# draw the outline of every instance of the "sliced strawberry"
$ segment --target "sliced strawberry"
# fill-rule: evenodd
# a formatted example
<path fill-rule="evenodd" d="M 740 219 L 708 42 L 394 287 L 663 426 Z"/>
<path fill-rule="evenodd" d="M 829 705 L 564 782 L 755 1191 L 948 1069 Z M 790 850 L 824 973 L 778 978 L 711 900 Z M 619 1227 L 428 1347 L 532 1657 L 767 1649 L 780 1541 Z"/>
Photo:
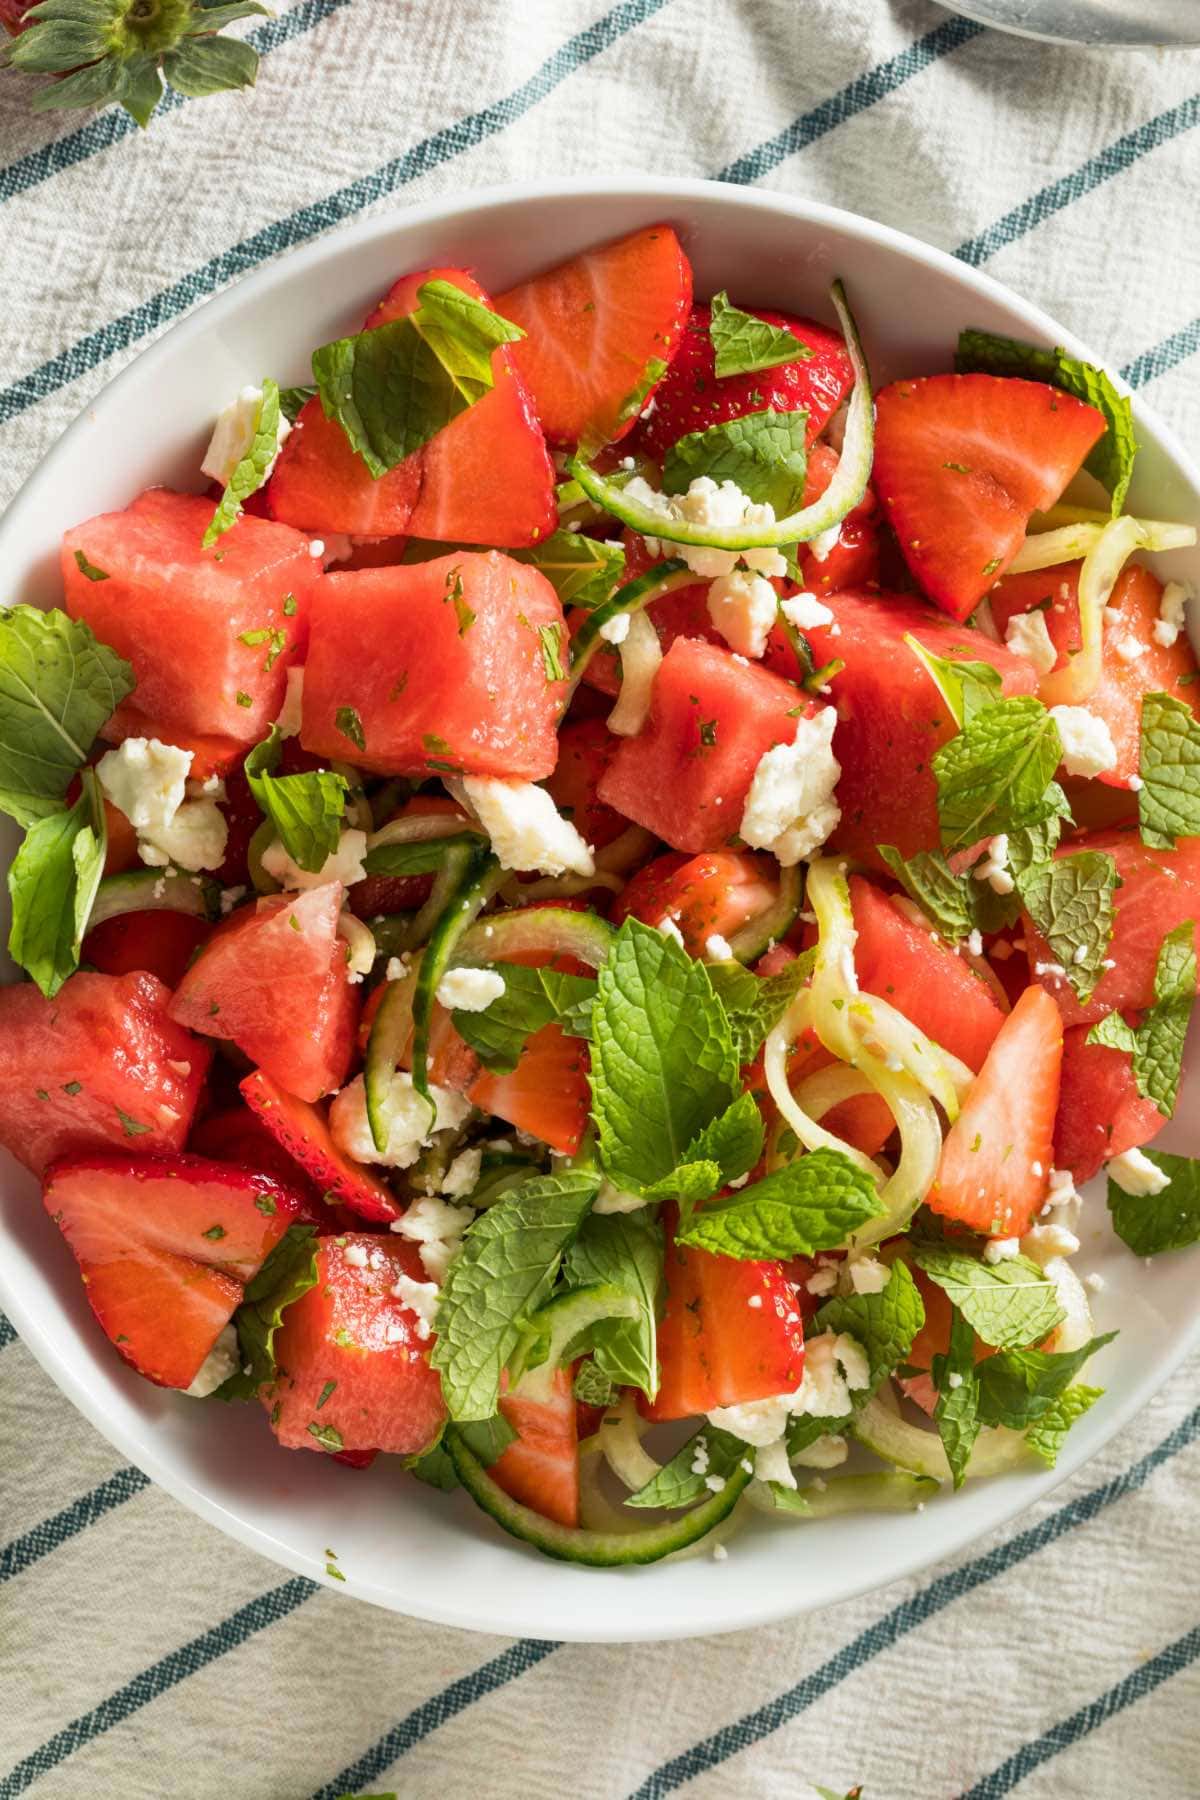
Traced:
<path fill-rule="evenodd" d="M 435 1442 L 446 1417 L 439 1378 L 428 1361 L 428 1329 L 406 1301 L 393 1291 L 402 1277 L 428 1286 L 415 1246 L 386 1235 L 359 1234 L 320 1238 L 316 1254 L 317 1283 L 288 1307 L 274 1341 L 278 1375 L 259 1394 L 281 1445 L 324 1452 L 420 1454 Z"/>
<path fill-rule="evenodd" d="M 248 1106 L 237 1104 L 211 1113 L 194 1127 L 188 1141 L 188 1150 L 191 1154 L 220 1162 L 233 1164 L 252 1172 L 266 1175 L 290 1187 L 310 1203 L 319 1197 L 317 1188 Z"/>
<path fill-rule="evenodd" d="M 620 742 L 608 729 L 603 719 L 592 719 L 566 725 L 559 733 L 559 752 L 557 766 L 545 783 L 560 812 L 570 819 L 587 843 L 597 849 L 609 844 L 627 829 L 627 822 L 622 815 L 598 799 L 597 789 Z"/>
<path fill-rule="evenodd" d="M 877 394 L 874 486 L 910 569 L 928 596 L 956 619 L 964 620 L 1012 560 L 1024 537 L 1030 515 L 1056 501 L 1106 427 L 1099 411 L 1047 384 L 1006 377 L 974 374 L 934 376 L 895 382 Z"/>
<path fill-rule="evenodd" d="M 791 1286 L 780 1263 L 743 1261 L 681 1246 L 674 1239 L 674 1208 L 667 1211 L 666 1305 L 658 1336 L 661 1379 L 656 1401 L 639 1403 L 645 1415 L 655 1420 L 679 1419 L 796 1390 L 802 1378 L 804 1363 L 803 1326 Z"/>
<path fill-rule="evenodd" d="M 157 976 L 165 985 L 174 988 L 182 978 L 193 956 L 213 930 L 209 921 L 195 915 L 164 910 L 152 909 L 118 915 L 91 929 L 82 942 L 82 961 L 109 975 L 121 975 L 142 969 Z"/>
<path fill-rule="evenodd" d="M 651 459 L 658 461 L 681 436 L 768 408 L 779 412 L 808 411 L 807 436 L 812 443 L 849 392 L 854 376 L 842 336 L 809 319 L 761 309 L 749 309 L 753 316 L 794 334 L 810 353 L 798 360 L 748 374 L 717 378 L 710 329 L 711 312 L 708 304 L 693 307 L 671 366 L 656 395 L 653 409 L 638 423 L 636 443 Z"/>
<path fill-rule="evenodd" d="M 873 489 L 868 487 L 863 498 L 843 519 L 833 542 L 820 556 L 810 543 L 798 546 L 798 556 L 804 589 L 818 594 L 868 587 L 879 583 L 881 555 L 879 510 Z M 841 459 L 828 444 L 812 444 L 809 454 L 802 504 L 812 505 L 826 490 Z"/>
<path fill-rule="evenodd" d="M 511 348 L 516 365 L 528 385 L 547 438 L 556 445 L 603 444 L 624 436 L 673 357 L 692 302 L 691 266 L 673 229 L 659 224 L 585 252 L 507 291 L 496 299 L 496 311 L 523 328 L 527 336 Z"/>
<path fill-rule="evenodd" d="M 402 1209 L 386 1186 L 369 1169 L 344 1156 L 334 1142 L 324 1114 L 314 1106 L 295 1097 L 270 1079 L 261 1069 L 243 1079 L 239 1087 L 245 1101 L 290 1158 L 306 1173 L 328 1204 L 342 1203 L 360 1216 L 379 1223 L 389 1223 L 400 1216 Z"/>
<path fill-rule="evenodd" d="M 1027 989 L 1005 1020 L 945 1140 L 937 1176 L 927 1199 L 932 1211 L 1001 1238 L 1024 1235 L 1046 1199 L 1063 1057 L 1062 1020 L 1050 997 L 1035 985 Z"/>
<path fill-rule="evenodd" d="M 422 474 L 419 453 L 409 457 L 376 481 L 351 445 L 340 424 L 326 416 L 319 396 L 304 405 L 283 447 L 265 493 L 272 518 L 309 531 L 343 532 L 366 536 L 388 536 L 406 533 L 420 490 Z"/>
<path fill-rule="evenodd" d="M 576 1527 L 579 1522 L 579 1470 L 576 1408 L 569 1369 L 560 1369 L 555 1373 L 552 1398 L 544 1403 L 505 1393 L 500 1399 L 500 1411 L 518 1434 L 489 1470 L 494 1480 L 510 1496 L 566 1527 Z"/>
<path fill-rule="evenodd" d="M 657 928 L 665 918 L 674 921 L 690 954 L 702 957 L 708 938 L 715 934 L 727 939 L 778 902 L 778 880 L 772 878 L 772 859 L 750 853 L 711 851 L 690 858 L 678 852 L 656 858 L 634 875 L 614 904 L 611 917 L 616 925 L 631 915 Z"/>
<path fill-rule="evenodd" d="M 43 1202 L 66 1238 L 81 1266 L 89 1302 L 103 1329 L 127 1361 L 159 1386 L 188 1387 L 242 1298 L 242 1290 L 290 1225 L 306 1217 L 303 1199 L 271 1178 L 193 1156 L 111 1153 L 59 1160 L 47 1171 Z"/>
<path fill-rule="evenodd" d="M 512 1073 L 496 1075 L 484 1069 L 464 1088 L 468 1098 L 475 1105 L 548 1144 L 563 1155 L 574 1155 L 588 1126 L 590 1099 L 587 1046 L 584 1040 L 564 1034 L 557 1025 L 549 1023 L 530 1036 Z"/>
<path fill-rule="evenodd" d="M 1057 1167 L 1070 1170 L 1077 1184 L 1090 1180 L 1108 1159 L 1149 1142 L 1166 1122 L 1152 1102 L 1138 1093 L 1129 1053 L 1086 1042 L 1090 1027 L 1075 1026 L 1065 1032 L 1061 1086 L 1054 1135 L 1054 1160 Z M 1130 1013 L 1131 1024 L 1138 1015 Z"/>

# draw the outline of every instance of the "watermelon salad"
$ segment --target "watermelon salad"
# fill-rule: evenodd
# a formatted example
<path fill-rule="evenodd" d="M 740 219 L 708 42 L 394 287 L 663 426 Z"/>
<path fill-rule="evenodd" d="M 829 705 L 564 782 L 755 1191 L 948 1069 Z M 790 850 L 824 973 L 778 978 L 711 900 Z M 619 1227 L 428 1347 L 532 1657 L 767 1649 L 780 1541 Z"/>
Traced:
<path fill-rule="evenodd" d="M 217 420 L 192 494 L 155 487 L 65 533 L 55 604 L 0 613 L 0 804 L 26 831 L 8 875 L 17 981 L 0 990 L 0 1145 L 34 1173 L 102 1333 L 141 1377 L 208 1405 L 250 1404 L 282 1447 L 360 1470 L 382 1454 L 437 1490 L 463 1489 L 501 1527 L 552 1556 L 598 1566 L 649 1562 L 699 1545 L 716 1557 L 751 1508 L 797 1522 L 851 1509 L 907 1509 L 970 1477 L 1053 1464 L 1071 1424 L 1099 1400 L 1091 1301 L 1102 1280 L 1075 1272 L 1082 1187 L 1104 1169 L 1114 1233 L 1144 1259 L 1200 1240 L 1200 1163 L 1147 1148 L 1175 1110 L 1198 967 L 1193 932 L 1200 895 L 1200 691 L 1183 584 L 1158 579 L 1145 555 L 1194 544 L 1194 528 L 1125 510 L 1136 446 L 1128 401 L 1102 371 L 1052 351 L 966 329 L 938 373 L 903 376 L 877 391 L 840 283 L 814 319 L 695 294 L 685 248 L 665 223 L 597 247 L 493 297 L 460 267 L 404 274 L 353 334 L 315 349 L 305 387 L 254 371 Z"/>

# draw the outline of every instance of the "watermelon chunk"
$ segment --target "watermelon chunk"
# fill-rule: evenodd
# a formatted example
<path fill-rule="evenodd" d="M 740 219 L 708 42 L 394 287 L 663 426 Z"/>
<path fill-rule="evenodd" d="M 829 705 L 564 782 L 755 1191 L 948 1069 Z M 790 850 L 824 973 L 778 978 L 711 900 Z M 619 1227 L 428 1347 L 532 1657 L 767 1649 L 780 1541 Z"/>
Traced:
<path fill-rule="evenodd" d="M 0 987 L 0 1144 L 38 1175 L 53 1160 L 64 1155 L 118 1148 L 180 1150 L 186 1140 L 211 1058 L 211 1049 L 169 1016 L 170 991 L 152 974 L 109 975 L 78 972 L 70 977 L 53 1000 L 46 999 L 31 983 Z"/>
<path fill-rule="evenodd" d="M 439 1377 L 430 1365 L 417 1314 L 391 1291 L 401 1277 L 428 1284 L 415 1246 L 390 1237 L 365 1234 L 320 1238 L 316 1254 L 317 1283 L 287 1308 L 275 1339 L 278 1378 L 263 1388 L 260 1396 L 279 1442 L 290 1448 L 329 1452 L 377 1450 L 402 1455 L 420 1454 L 434 1443 L 446 1418 Z"/>
<path fill-rule="evenodd" d="M 1153 1103 L 1137 1091 L 1129 1053 L 1086 1042 L 1090 1026 L 1075 1026 L 1065 1032 L 1059 1104 L 1054 1130 L 1054 1165 L 1070 1171 L 1079 1186 L 1091 1179 L 1108 1159 L 1150 1142 L 1166 1122 Z M 1130 1023 L 1136 1023 L 1136 1014 L 1130 1014 Z"/>
<path fill-rule="evenodd" d="M 300 893 L 267 897 L 234 913 L 214 934 L 184 977 L 170 1004 L 171 1018 L 206 1035 L 230 1040 L 287 1091 L 309 1102 L 341 1085 L 350 1064 L 359 1004 L 355 988 L 347 981 L 346 948 L 336 929 L 345 889 L 336 881 Z"/>
<path fill-rule="evenodd" d="M 597 788 L 600 799 L 679 850 L 694 852 L 718 848 L 738 831 L 748 790 L 760 758 L 771 747 L 794 740 L 798 716 L 813 716 L 821 708 L 790 683 L 766 669 L 734 658 L 728 651 L 696 639 L 680 638 L 672 645 L 655 675 L 649 717 L 639 736 L 623 741 Z"/>
<path fill-rule="evenodd" d="M 61 1159 L 48 1170 L 43 1201 L 79 1261 L 92 1311 L 121 1355 L 150 1380 L 167 1387 L 187 1388 L 242 1298 L 243 1285 L 253 1277 L 290 1225 L 308 1217 L 300 1197 L 267 1177 L 192 1156 L 134 1155 L 124 1152 Z"/>
<path fill-rule="evenodd" d="M 66 610 L 132 663 L 137 683 L 133 706 L 123 702 L 106 734 L 118 739 L 130 733 L 124 722 L 131 710 L 142 728 L 151 719 L 165 731 L 224 737 L 245 745 L 261 739 L 281 708 L 288 666 L 304 657 L 310 597 L 323 576 L 301 535 L 285 526 L 246 515 L 210 550 L 200 544 L 214 509 L 211 500 L 150 488 L 123 511 L 98 516 L 64 534 L 62 560 Z M 106 574 L 105 581 L 86 577 L 76 562 L 77 553 Z"/>
<path fill-rule="evenodd" d="M 182 979 L 192 956 L 212 931 L 208 920 L 180 912 L 153 909 L 116 915 L 90 930 L 82 942 L 82 961 L 108 975 L 121 975 L 144 969 L 172 989 Z"/>
<path fill-rule="evenodd" d="M 447 772 L 535 781 L 553 771 L 557 755 L 556 725 L 566 697 L 566 681 L 549 678 L 554 655 L 566 658 L 566 631 L 558 595 L 540 571 L 498 553 L 463 552 L 423 563 L 328 576 L 313 609 L 313 628 L 305 676 L 301 740 L 306 749 L 328 757 L 349 756 L 355 763 L 381 773 L 422 777 Z M 356 743 L 346 708 L 352 706 L 363 741 Z"/>
<path fill-rule="evenodd" d="M 932 757 L 955 732 L 954 722 L 934 682 L 903 638 L 910 633 L 939 658 L 987 662 L 1000 672 L 1005 695 L 1034 692 L 1037 676 L 1031 665 L 977 633 L 952 624 L 916 600 L 896 595 L 841 592 L 826 595 L 823 602 L 834 615 L 833 623 L 804 631 L 818 664 L 840 657 L 847 665 L 830 683 L 839 718 L 832 745 L 842 770 L 836 793 L 842 816 L 830 843 L 880 872 L 887 868 L 876 850 L 879 844 L 895 845 L 905 857 L 940 846 Z M 774 636 L 765 660 L 781 674 L 797 674 L 795 655 L 780 633 Z"/>

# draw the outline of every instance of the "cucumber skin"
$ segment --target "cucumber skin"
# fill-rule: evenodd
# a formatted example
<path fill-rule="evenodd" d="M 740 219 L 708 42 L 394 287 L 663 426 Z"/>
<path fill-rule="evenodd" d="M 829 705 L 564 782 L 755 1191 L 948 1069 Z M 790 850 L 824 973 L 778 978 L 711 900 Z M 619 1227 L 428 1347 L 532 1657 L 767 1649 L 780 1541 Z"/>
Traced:
<path fill-rule="evenodd" d="M 512 1536 L 528 1543 L 552 1559 L 593 1567 L 610 1568 L 653 1563 L 698 1541 L 731 1513 L 751 1477 L 738 1469 L 721 1491 L 682 1516 L 633 1534 L 607 1533 L 562 1527 L 509 1497 L 490 1476 L 453 1427 L 449 1427 L 443 1441 L 462 1484 L 476 1504 Z"/>

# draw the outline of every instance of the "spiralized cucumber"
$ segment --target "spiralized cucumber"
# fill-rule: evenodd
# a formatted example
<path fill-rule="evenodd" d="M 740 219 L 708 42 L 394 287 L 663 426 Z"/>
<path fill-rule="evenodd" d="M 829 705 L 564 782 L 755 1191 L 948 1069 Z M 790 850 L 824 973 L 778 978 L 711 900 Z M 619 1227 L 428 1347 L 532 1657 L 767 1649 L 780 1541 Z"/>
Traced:
<path fill-rule="evenodd" d="M 902 1471 L 841 1476 L 825 1480 L 819 1488 L 815 1482 L 795 1491 L 754 1480 L 746 1491 L 746 1505 L 777 1518 L 781 1516 L 805 1521 L 867 1511 L 915 1511 L 940 1492 L 940 1481 L 929 1476 Z"/>
<path fill-rule="evenodd" d="M 1128 514 L 1116 520 L 1087 509 L 1059 506 L 1043 517 L 1052 529 L 1038 531 L 1026 538 L 1006 572 L 1012 574 L 1034 571 L 1087 557 L 1113 525 L 1129 523 L 1138 528 L 1139 546 L 1149 552 L 1162 552 L 1196 545 L 1196 528 L 1165 521 L 1132 518 Z"/>
<path fill-rule="evenodd" d="M 210 878 L 178 874 L 166 875 L 160 869 L 148 868 L 105 877 L 100 881 L 89 916 L 89 929 L 113 918 L 132 912 L 154 910 L 168 910 L 213 920 L 220 916 L 220 885 Z"/>
<path fill-rule="evenodd" d="M 744 963 L 754 962 L 785 935 L 797 917 L 803 895 L 803 873 L 799 864 L 789 867 L 780 867 L 777 898 L 774 903 L 744 925 L 730 937 L 729 944 L 735 958 Z"/>
<path fill-rule="evenodd" d="M 597 1433 L 599 1448 L 604 1460 L 615 1476 L 632 1492 L 637 1492 L 661 1474 L 662 1466 L 645 1449 L 641 1440 L 647 1426 L 638 1413 L 634 1394 L 626 1389 L 615 1405 L 605 1414 Z"/>
<path fill-rule="evenodd" d="M 605 647 L 604 627 L 617 617 L 628 615 L 631 621 L 655 600 L 674 590 L 695 584 L 697 577 L 678 559 L 669 559 L 659 563 L 617 589 L 608 601 L 588 613 L 571 642 L 571 681 L 576 684 L 594 655 Z"/>
<path fill-rule="evenodd" d="M 942 1484 L 953 1478 L 940 1438 L 931 1430 L 925 1430 L 906 1421 L 877 1394 L 861 1409 L 852 1428 L 853 1434 L 868 1450 L 897 1466 Z M 966 1471 L 968 1477 L 983 1477 L 1009 1472 L 1027 1465 L 1033 1458 L 1021 1434 L 1002 1427 L 984 1427 L 976 1440 Z"/>
<path fill-rule="evenodd" d="M 519 1398 L 547 1404 L 553 1397 L 555 1377 L 569 1345 L 591 1326 L 606 1319 L 638 1319 L 641 1305 L 634 1295 L 611 1284 L 595 1283 L 563 1293 L 548 1302 L 533 1315 L 508 1365 L 510 1391 Z M 531 1359 L 544 1350 L 543 1358 L 531 1366 Z"/>
<path fill-rule="evenodd" d="M 596 914 L 561 907 L 545 906 L 517 911 L 493 913 L 484 921 L 471 924 L 453 948 L 452 965 L 477 967 L 531 953 L 572 956 L 596 970 L 604 964 L 615 938 L 614 928 Z"/>

